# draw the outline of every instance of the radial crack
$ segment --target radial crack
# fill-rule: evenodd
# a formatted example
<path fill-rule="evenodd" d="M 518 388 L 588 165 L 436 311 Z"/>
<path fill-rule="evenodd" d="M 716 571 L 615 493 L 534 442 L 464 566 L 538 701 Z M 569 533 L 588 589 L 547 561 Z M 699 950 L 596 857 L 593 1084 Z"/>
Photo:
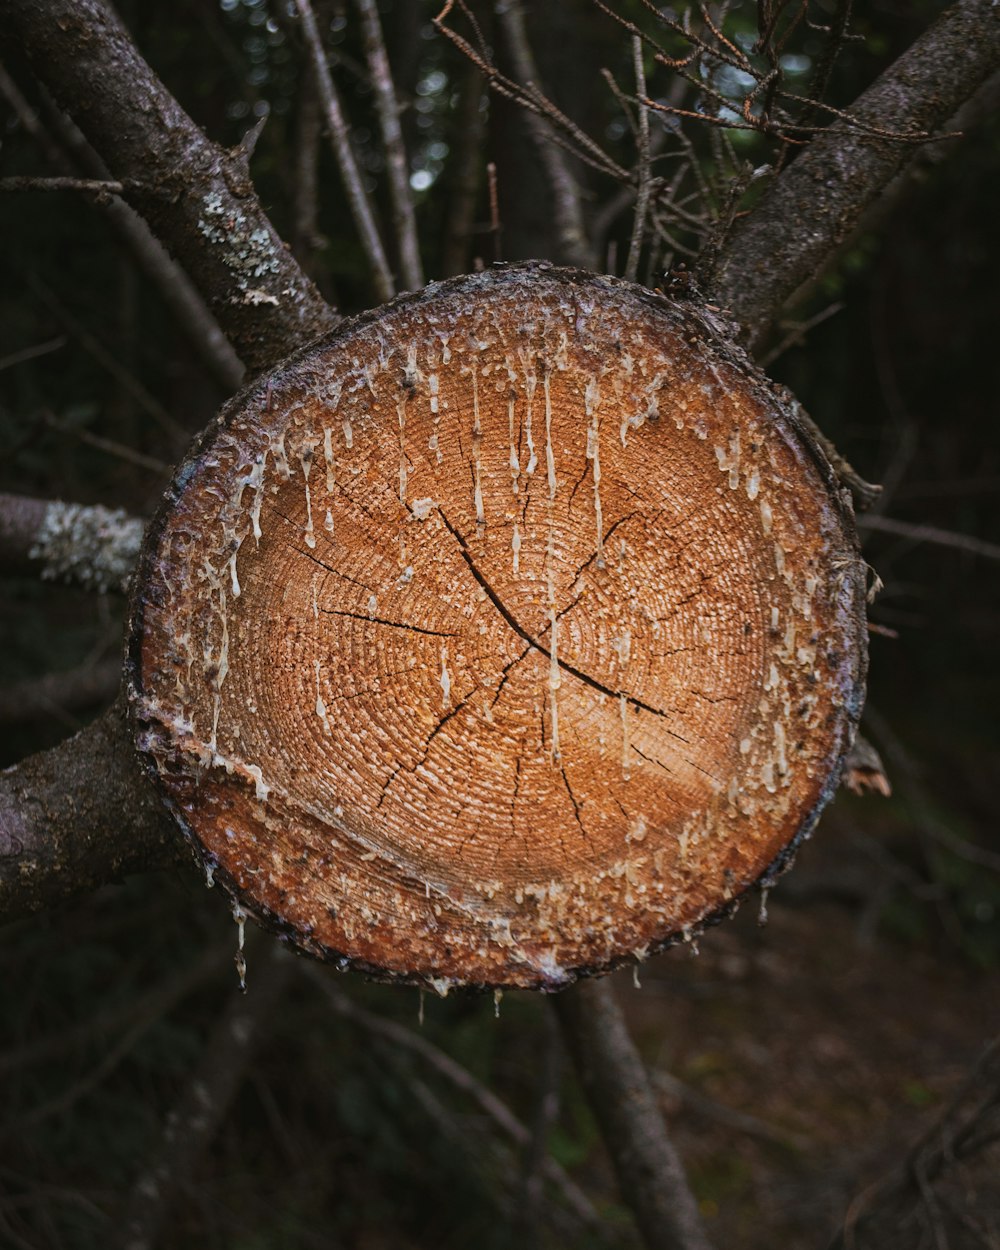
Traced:
<path fill-rule="evenodd" d="M 366 613 L 353 612 L 348 610 L 324 608 L 320 607 L 319 612 L 326 615 L 342 616 L 368 623 L 373 623 L 433 637 L 450 638 L 456 637 L 456 633 L 437 631 L 402 622 L 393 621 Z"/>
<path fill-rule="evenodd" d="M 510 628 L 532 647 L 551 660 L 551 651 L 529 633 L 509 611 L 475 563 L 461 534 L 451 523 L 441 508 L 440 514 L 445 525 L 459 544 L 461 554 L 474 578 L 481 587 Z M 624 697 L 626 702 L 638 709 L 644 710 L 665 720 L 670 719 L 667 713 L 626 692 L 612 689 L 581 670 L 561 659 L 557 659 L 558 668 L 601 693 L 612 698 Z M 669 727 L 666 733 L 689 746 L 690 741 Z"/>

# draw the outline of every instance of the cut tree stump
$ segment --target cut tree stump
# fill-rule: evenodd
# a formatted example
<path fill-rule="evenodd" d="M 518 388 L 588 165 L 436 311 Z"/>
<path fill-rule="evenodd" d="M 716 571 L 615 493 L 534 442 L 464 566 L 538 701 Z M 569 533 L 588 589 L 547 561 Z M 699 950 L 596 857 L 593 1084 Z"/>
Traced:
<path fill-rule="evenodd" d="M 375 976 L 446 989 L 453 985 L 555 989 L 692 935 L 782 868 L 836 787 L 861 705 L 865 664 L 864 581 L 850 505 L 819 448 L 710 312 L 609 278 L 534 263 L 437 283 L 345 324 L 234 399 L 185 460 L 148 535 L 134 598 L 128 685 L 137 744 L 204 866 L 249 914 L 312 954 Z"/>

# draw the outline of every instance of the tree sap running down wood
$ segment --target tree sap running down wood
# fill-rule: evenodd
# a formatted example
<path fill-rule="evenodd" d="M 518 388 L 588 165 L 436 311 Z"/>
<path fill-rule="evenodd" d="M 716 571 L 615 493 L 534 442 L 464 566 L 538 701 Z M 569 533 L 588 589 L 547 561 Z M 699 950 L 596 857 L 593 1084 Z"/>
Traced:
<path fill-rule="evenodd" d="M 850 511 L 819 448 L 709 313 L 621 282 L 543 265 L 508 267 L 431 286 L 349 323 L 231 402 L 182 466 L 147 539 L 134 598 L 129 664 L 130 705 L 138 744 L 197 854 L 244 909 L 312 954 L 379 976 L 447 990 L 453 985 L 558 988 L 691 934 L 783 864 L 835 788 L 859 713 L 865 663 L 864 580 Z"/>

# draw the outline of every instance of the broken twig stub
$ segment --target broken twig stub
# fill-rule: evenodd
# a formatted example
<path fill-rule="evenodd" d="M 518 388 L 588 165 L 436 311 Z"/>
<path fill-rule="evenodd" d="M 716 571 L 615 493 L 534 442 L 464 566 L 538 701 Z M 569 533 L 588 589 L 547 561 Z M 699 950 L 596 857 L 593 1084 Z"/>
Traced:
<path fill-rule="evenodd" d="M 438 283 L 348 323 L 234 399 L 184 462 L 147 540 L 134 600 L 129 670 L 136 741 L 202 861 L 250 914 L 286 934 L 300 949 L 373 975 L 446 989 L 453 985 L 557 988 L 690 935 L 782 865 L 836 786 L 861 705 L 865 661 L 864 588 L 850 507 L 815 442 L 708 313 L 614 279 L 527 264 Z"/>

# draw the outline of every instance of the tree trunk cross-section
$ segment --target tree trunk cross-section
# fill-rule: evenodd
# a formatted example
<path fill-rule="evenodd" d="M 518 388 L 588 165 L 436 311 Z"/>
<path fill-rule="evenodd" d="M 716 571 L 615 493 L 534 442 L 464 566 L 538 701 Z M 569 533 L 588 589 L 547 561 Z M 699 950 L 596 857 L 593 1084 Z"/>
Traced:
<path fill-rule="evenodd" d="M 132 714 L 139 746 L 205 866 L 248 911 L 307 951 L 376 976 L 430 985 L 558 987 L 691 934 L 782 864 L 834 789 L 859 714 L 865 665 L 863 579 L 850 510 L 819 450 L 708 313 L 618 281 L 539 265 L 508 267 L 435 285 L 348 323 L 233 400 L 183 464 L 148 538 L 135 594 L 129 666 Z"/>

